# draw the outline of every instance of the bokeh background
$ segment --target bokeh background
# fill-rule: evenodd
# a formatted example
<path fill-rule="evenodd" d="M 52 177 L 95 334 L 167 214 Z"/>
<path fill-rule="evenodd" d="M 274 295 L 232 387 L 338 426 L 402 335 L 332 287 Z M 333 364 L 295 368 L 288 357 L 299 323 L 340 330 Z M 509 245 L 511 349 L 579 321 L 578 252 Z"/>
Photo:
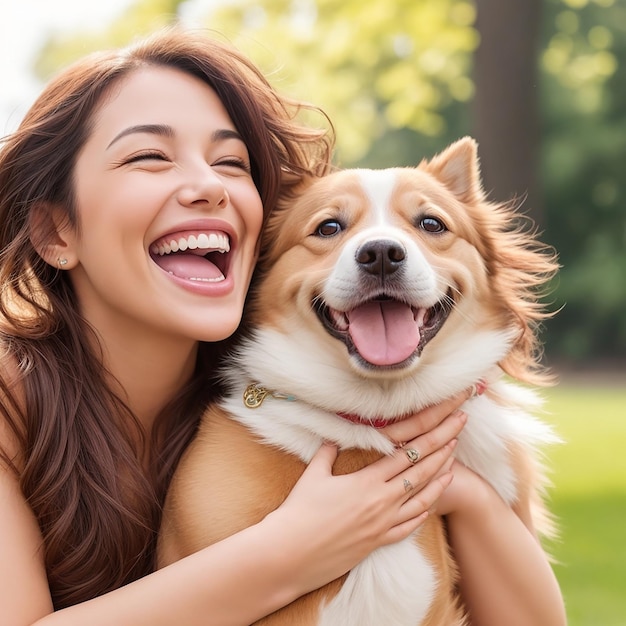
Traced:
<path fill-rule="evenodd" d="M 378 167 L 416 164 L 467 133 L 478 139 L 484 185 L 493 200 L 515 199 L 541 230 L 543 240 L 557 248 L 562 268 L 549 296 L 549 307 L 558 313 L 544 328 L 545 358 L 561 378 L 559 386 L 545 392 L 547 414 L 565 442 L 549 455 L 554 472 L 553 506 L 561 521 L 561 537 L 549 546 L 565 596 L 571 626 L 626 626 L 626 305 L 626 0 L 275 0 L 110 0 L 98 3 L 73 0 L 0 0 L 0 116 L 0 132 L 12 130 L 44 81 L 70 61 L 94 49 L 122 45 L 161 26 L 179 21 L 229 39 L 256 61 L 281 91 L 324 107 L 336 127 L 338 165 Z"/>

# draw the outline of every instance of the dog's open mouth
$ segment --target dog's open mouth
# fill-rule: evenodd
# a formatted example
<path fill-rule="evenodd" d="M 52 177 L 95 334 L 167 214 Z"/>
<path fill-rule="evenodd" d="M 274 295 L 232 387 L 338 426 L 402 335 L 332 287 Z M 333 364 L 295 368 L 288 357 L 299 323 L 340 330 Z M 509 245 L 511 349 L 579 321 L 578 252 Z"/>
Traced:
<path fill-rule="evenodd" d="M 452 301 L 448 296 L 430 308 L 421 308 L 393 299 L 383 297 L 366 301 L 353 309 L 345 312 L 333 309 L 317 298 L 314 307 L 321 322 L 328 332 L 345 343 L 350 353 L 358 353 L 363 360 L 372 365 L 380 367 L 389 367 L 401 365 L 415 355 L 420 355 L 425 346 L 441 329 L 451 310 Z"/>

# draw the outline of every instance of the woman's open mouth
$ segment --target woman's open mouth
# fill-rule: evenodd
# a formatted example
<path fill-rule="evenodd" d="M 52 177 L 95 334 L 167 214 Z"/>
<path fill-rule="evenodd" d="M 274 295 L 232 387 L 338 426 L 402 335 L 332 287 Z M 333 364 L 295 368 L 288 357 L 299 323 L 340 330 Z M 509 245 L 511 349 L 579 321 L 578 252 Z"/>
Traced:
<path fill-rule="evenodd" d="M 228 274 L 230 245 L 230 238 L 226 233 L 219 231 L 187 231 L 168 235 L 154 242 L 150 247 L 151 257 L 157 265 L 170 274 L 184 280 L 212 283 L 224 281 Z"/>

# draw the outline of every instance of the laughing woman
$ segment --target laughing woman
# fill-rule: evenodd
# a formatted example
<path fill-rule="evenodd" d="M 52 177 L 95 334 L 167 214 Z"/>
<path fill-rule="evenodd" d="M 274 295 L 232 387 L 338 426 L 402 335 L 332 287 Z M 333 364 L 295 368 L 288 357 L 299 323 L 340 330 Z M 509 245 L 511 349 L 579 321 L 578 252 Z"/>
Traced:
<path fill-rule="evenodd" d="M 457 409 L 465 398 L 456 398 L 412 417 L 387 433 L 395 440 L 411 441 L 424 455 L 415 466 L 399 453 L 348 476 L 331 475 L 336 449 L 324 444 L 284 504 L 257 525 L 154 573 L 154 548 L 165 491 L 178 459 L 193 436 L 204 407 L 221 393 L 211 377 L 239 328 L 265 216 L 302 176 L 327 172 L 332 145 L 327 134 L 297 125 L 292 115 L 299 107 L 280 97 L 249 62 L 227 46 L 198 35 L 169 30 L 125 50 L 92 55 L 63 72 L 45 90 L 0 152 L 0 343 L 0 621 L 6 626 L 66 624 L 247 625 L 349 570 L 372 550 L 410 535 L 434 506 L 449 514 L 452 541 L 461 565 L 467 600 L 480 624 L 563 624 L 562 603 L 552 573 L 530 531 L 473 475 L 453 466 L 450 455 L 465 418 Z M 153 251 L 184 234 L 194 252 L 183 261 L 160 261 Z M 419 487 L 409 501 L 400 486 L 405 478 Z M 484 531 L 497 523 L 497 538 Z M 454 471 L 459 479 L 446 492 Z M 277 562 L 276 550 L 288 557 Z"/>

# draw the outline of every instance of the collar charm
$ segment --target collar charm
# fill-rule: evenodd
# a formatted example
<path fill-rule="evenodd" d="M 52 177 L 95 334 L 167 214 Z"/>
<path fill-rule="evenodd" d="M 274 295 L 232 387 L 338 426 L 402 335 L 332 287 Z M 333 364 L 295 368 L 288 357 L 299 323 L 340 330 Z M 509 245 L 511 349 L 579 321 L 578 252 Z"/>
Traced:
<path fill-rule="evenodd" d="M 270 390 L 257 383 L 252 383 L 247 386 L 243 393 L 243 401 L 245 406 L 251 409 L 258 408 L 263 402 L 265 398 L 269 395 L 277 399 L 281 399 L 293 402 L 296 401 L 296 397 L 292 395 Z"/>

